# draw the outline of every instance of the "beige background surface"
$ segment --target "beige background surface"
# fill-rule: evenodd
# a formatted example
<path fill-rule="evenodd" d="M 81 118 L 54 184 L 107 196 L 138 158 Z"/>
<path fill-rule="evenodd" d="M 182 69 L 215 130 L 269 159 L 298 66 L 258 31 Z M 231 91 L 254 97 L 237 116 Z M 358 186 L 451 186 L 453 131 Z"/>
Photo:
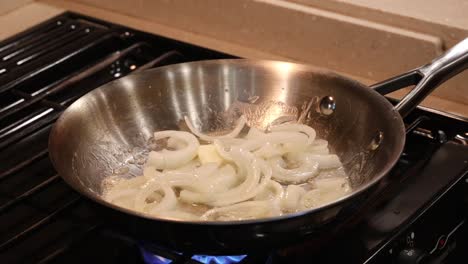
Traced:
<path fill-rule="evenodd" d="M 20 7 L 32 2 L 34 0 L 0 0 L 0 15 L 6 14 L 7 13 Z"/>
<path fill-rule="evenodd" d="M 13 35 L 14 34 L 25 30 L 37 24 L 63 12 L 63 9 L 57 8 L 52 6 L 46 5 L 39 3 L 31 2 L 31 3 L 19 6 L 12 10 L 8 10 L 8 12 L 4 12 L 0 17 L 0 40 L 2 40 Z"/>
<path fill-rule="evenodd" d="M 132 27 L 244 57 L 262 59 L 275 59 L 301 62 L 336 70 L 367 83 L 382 79 L 411 68 L 425 62 L 443 50 L 448 43 L 443 36 L 392 25 L 354 17 L 335 11 L 314 7 L 311 3 L 300 5 L 286 1 L 267 0 L 261 1 L 244 0 L 236 1 L 184 1 L 142 0 L 133 2 L 118 0 L 114 1 L 106 0 L 95 1 L 87 0 L 74 1 L 48 0 L 28 4 L 13 11 L 0 16 L 0 22 L 6 26 L 0 32 L 0 39 L 8 36 L 66 10 L 79 12 Z M 436 95 L 425 100 L 424 105 L 450 112 L 468 116 L 468 96 L 467 73 L 456 81 L 438 90 Z M 456 29 L 465 33 L 467 29 Z M 323 2 L 337 2 L 329 0 Z"/>

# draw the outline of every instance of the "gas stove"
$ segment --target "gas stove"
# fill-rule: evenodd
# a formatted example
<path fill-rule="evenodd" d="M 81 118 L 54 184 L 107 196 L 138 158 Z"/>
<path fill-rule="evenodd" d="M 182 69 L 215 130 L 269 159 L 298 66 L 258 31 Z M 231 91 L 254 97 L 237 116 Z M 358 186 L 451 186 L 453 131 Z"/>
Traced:
<path fill-rule="evenodd" d="M 289 245 L 284 248 L 270 249 L 260 252 L 248 252 L 235 256 L 215 256 L 191 255 L 139 241 L 109 226 L 97 215 L 89 201 L 81 197 L 66 185 L 55 172 L 48 158 L 47 142 L 51 126 L 64 109 L 85 93 L 107 82 L 140 70 L 180 62 L 235 57 L 230 55 L 130 29 L 73 13 L 65 13 L 0 43 L 0 263 L 245 263 L 365 263 L 459 263 L 468 258 L 468 225 L 467 220 L 468 196 L 468 119 L 419 107 L 404 120 L 407 126 L 407 141 L 404 152 L 396 166 L 362 207 L 336 231 Z"/>

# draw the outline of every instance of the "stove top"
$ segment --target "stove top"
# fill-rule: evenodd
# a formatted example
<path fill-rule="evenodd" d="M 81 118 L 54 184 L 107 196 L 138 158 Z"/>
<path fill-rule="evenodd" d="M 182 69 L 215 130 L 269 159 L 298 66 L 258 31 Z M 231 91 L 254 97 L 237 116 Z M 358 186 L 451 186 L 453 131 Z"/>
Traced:
<path fill-rule="evenodd" d="M 109 81 L 139 70 L 175 63 L 207 59 L 234 58 L 229 55 L 169 39 L 144 33 L 73 13 L 65 13 L 0 43 L 0 263 L 248 263 L 342 263 L 455 263 L 468 257 L 468 230 L 466 222 L 468 205 L 468 119 L 418 107 L 405 121 L 407 128 L 407 145 L 397 165 L 364 207 L 357 209 L 356 215 L 339 232 L 322 235 L 319 239 L 300 241 L 283 249 L 269 249 L 264 252 L 250 252 L 237 256 L 195 256 L 142 243 L 106 226 L 93 210 L 89 202 L 68 187 L 55 172 L 48 158 L 47 141 L 51 126 L 63 110 L 83 94 Z"/>

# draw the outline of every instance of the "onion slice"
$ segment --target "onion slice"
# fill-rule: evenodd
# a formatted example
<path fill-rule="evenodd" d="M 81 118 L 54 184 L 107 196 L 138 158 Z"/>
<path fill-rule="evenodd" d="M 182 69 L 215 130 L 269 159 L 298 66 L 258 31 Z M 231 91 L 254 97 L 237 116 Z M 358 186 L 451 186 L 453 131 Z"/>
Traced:
<path fill-rule="evenodd" d="M 226 134 L 218 136 L 212 136 L 206 135 L 202 133 L 196 129 L 195 128 L 190 120 L 187 116 L 184 116 L 184 119 L 187 126 L 191 132 L 201 139 L 205 141 L 211 142 L 215 140 L 216 139 L 231 138 L 235 138 L 241 131 L 244 127 L 246 123 L 246 118 L 242 115 L 237 121 L 237 123 L 234 129 L 230 132 Z"/>
<path fill-rule="evenodd" d="M 232 221 L 239 220 L 254 219 L 268 217 L 273 215 L 271 209 L 272 205 L 271 201 L 249 201 L 240 203 L 223 207 L 216 208 L 209 210 L 201 216 L 201 220 L 211 220 Z"/>
<path fill-rule="evenodd" d="M 222 193 L 202 194 L 184 190 L 180 192 L 180 199 L 188 203 L 200 203 L 212 206 L 224 206 L 248 200 L 257 195 L 267 184 L 271 177 L 271 170 L 262 159 L 255 159 L 251 153 L 242 151 L 233 151 L 233 157 L 235 162 L 238 167 L 238 174 L 246 176 L 243 182 L 237 186 L 227 191 Z"/>
<path fill-rule="evenodd" d="M 154 132 L 154 139 L 157 140 L 165 138 L 175 138 L 185 142 L 185 147 L 177 150 L 171 151 L 164 149 L 161 151 L 151 151 L 148 156 L 147 165 L 153 166 L 157 169 L 174 169 L 179 167 L 187 163 L 193 159 L 197 154 L 199 143 L 195 136 L 187 132 L 181 131 L 169 130 L 164 131 Z"/>
<path fill-rule="evenodd" d="M 308 159 L 308 157 L 306 156 L 300 159 L 300 164 L 297 168 L 291 169 L 285 168 L 285 162 L 282 157 L 278 157 L 270 158 L 269 163 L 272 168 L 273 173 L 272 178 L 279 182 L 286 184 L 292 184 L 290 183 L 298 184 L 307 182 L 310 179 L 318 175 L 319 171 L 318 172 L 319 164 L 317 161 Z"/>
<path fill-rule="evenodd" d="M 135 209 L 141 211 L 146 211 L 150 206 L 149 213 L 153 213 L 164 210 L 169 210 L 174 208 L 177 203 L 177 199 L 173 190 L 173 189 L 161 182 L 154 180 L 145 183 L 135 197 Z M 147 200 L 149 196 L 156 192 L 162 194 L 162 199 L 158 202 L 148 203 Z"/>
<path fill-rule="evenodd" d="M 302 124 L 283 124 L 279 125 L 273 126 L 269 130 L 273 132 L 282 131 L 294 131 L 294 132 L 298 131 L 303 133 L 307 135 L 308 137 L 308 145 L 309 145 L 315 140 L 316 136 L 316 131 L 312 128 L 306 125 Z"/>
<path fill-rule="evenodd" d="M 284 194 L 282 198 L 281 205 L 282 209 L 287 212 L 293 212 L 297 211 L 299 207 L 299 203 L 302 197 L 306 192 L 301 186 L 295 185 L 288 185 Z"/>

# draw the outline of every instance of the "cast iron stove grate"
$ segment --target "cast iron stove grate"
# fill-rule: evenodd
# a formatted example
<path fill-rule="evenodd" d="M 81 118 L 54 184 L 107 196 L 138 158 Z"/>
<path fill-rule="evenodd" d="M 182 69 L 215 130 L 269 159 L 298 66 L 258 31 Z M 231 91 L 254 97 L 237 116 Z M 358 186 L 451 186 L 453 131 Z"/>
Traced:
<path fill-rule="evenodd" d="M 109 81 L 139 70 L 175 63 L 205 59 L 228 58 L 232 56 L 157 36 L 147 34 L 73 13 L 65 13 L 0 43 L 0 262 L 5 263 L 145 263 L 300 263 L 307 262 L 311 260 L 329 262 L 339 255 L 352 263 L 378 261 L 381 256 L 391 258 L 396 254 L 388 253 L 389 248 L 396 251 L 413 241 L 399 242 L 417 222 L 441 211 L 431 204 L 436 200 L 461 200 L 460 193 L 466 192 L 466 185 L 460 185 L 461 179 L 466 179 L 467 164 L 463 161 L 463 155 L 466 151 L 466 121 L 432 113 L 419 109 L 406 120 L 409 126 L 408 141 L 405 152 L 376 201 L 373 205 L 363 209 L 361 217 L 354 219 L 358 227 L 323 239 L 333 241 L 325 244 L 317 241 L 301 242 L 286 249 L 249 253 L 245 255 L 221 257 L 187 255 L 142 243 L 106 227 L 96 215 L 88 201 L 82 198 L 65 184 L 55 172 L 48 158 L 47 143 L 51 126 L 63 110 L 83 94 Z M 435 176 L 436 170 L 420 175 L 423 168 L 429 168 L 435 162 L 444 164 L 447 176 L 425 187 L 424 193 L 397 214 L 398 199 L 407 199 L 423 185 L 412 186 Z M 383 233 L 373 234 L 370 227 L 380 215 L 390 211 L 396 214 L 396 226 L 384 226 L 388 229 Z M 449 212 L 451 219 L 440 225 L 440 233 L 446 233 L 458 225 L 457 234 L 464 228 L 464 214 Z M 343 244 L 350 239 L 355 246 L 347 250 Z M 337 247 L 342 254 L 332 254 Z M 309 249 L 320 248 L 319 253 Z M 428 241 L 432 243 L 433 237 L 428 236 Z M 447 161 L 446 154 L 452 155 Z"/>

